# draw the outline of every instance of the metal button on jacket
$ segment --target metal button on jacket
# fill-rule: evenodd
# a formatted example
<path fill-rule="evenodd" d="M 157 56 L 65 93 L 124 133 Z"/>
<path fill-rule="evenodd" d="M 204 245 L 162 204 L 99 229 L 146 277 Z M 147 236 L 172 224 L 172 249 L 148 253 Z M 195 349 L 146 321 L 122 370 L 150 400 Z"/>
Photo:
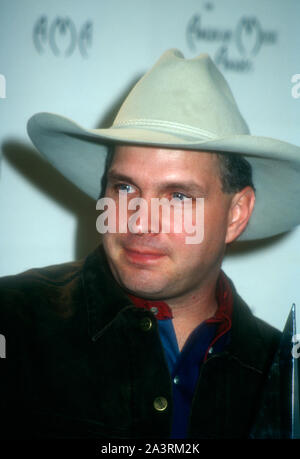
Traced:
<path fill-rule="evenodd" d="M 148 317 L 143 317 L 140 322 L 140 327 L 143 331 L 147 331 L 151 329 L 152 327 L 152 320 Z"/>
<path fill-rule="evenodd" d="M 154 408 L 158 411 L 163 411 L 167 408 L 168 404 L 167 399 L 165 397 L 161 396 L 157 397 L 156 397 L 153 404 L 154 404 Z"/>
<path fill-rule="evenodd" d="M 179 377 L 177 376 L 176 375 L 173 379 L 174 384 L 179 384 Z"/>

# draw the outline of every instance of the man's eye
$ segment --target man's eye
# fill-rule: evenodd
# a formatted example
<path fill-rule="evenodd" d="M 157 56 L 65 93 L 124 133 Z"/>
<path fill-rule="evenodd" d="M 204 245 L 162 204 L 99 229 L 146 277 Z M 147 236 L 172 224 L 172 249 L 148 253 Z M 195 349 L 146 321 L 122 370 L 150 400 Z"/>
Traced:
<path fill-rule="evenodd" d="M 178 200 L 183 201 L 187 199 L 190 199 L 190 197 L 182 193 L 178 192 L 173 192 L 175 193 L 172 193 L 173 198 Z"/>
<path fill-rule="evenodd" d="M 125 184 L 117 184 L 115 188 L 116 188 L 117 191 L 122 192 L 129 193 L 133 193 L 134 191 L 133 187 L 131 185 Z"/>

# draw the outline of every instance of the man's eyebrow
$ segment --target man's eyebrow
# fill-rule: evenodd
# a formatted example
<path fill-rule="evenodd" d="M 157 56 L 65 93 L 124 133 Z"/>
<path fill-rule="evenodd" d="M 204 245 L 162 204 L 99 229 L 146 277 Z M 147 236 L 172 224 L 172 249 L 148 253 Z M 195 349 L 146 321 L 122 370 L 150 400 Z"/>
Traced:
<path fill-rule="evenodd" d="M 170 182 L 167 182 L 161 185 L 161 188 L 168 190 L 170 190 L 174 189 L 193 194 L 201 194 L 206 196 L 207 194 L 207 188 L 196 182 L 192 181 L 174 181 Z"/>
<path fill-rule="evenodd" d="M 127 174 L 119 173 L 118 172 L 113 170 L 108 171 L 107 176 L 107 180 L 117 180 L 132 183 L 134 183 L 132 177 L 125 175 Z"/>

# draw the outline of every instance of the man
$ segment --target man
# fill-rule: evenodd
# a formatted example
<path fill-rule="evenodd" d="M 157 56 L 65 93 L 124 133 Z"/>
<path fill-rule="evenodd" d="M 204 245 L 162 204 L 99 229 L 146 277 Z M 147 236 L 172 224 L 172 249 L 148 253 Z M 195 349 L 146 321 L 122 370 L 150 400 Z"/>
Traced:
<path fill-rule="evenodd" d="M 269 370 L 279 345 L 280 332 L 252 315 L 221 268 L 226 245 L 237 239 L 258 239 L 286 231 L 299 223 L 300 215 L 298 202 L 300 161 L 299 148 L 276 140 L 251 136 L 225 80 L 207 55 L 186 61 L 178 50 L 170 50 L 165 53 L 155 65 L 136 85 L 123 104 L 111 129 L 87 131 L 66 118 L 46 113 L 36 115 L 29 121 L 28 132 L 34 144 L 59 170 L 93 198 L 98 199 L 102 180 L 101 210 L 112 202 L 111 226 L 103 235 L 103 244 L 83 261 L 31 270 L 19 275 L 3 278 L 0 282 L 0 331 L 7 339 L 7 370 L 1 382 L 1 407 L 7 435 L 23 437 L 171 438 L 243 438 L 260 436 L 255 426 Z M 169 214 L 163 214 L 162 208 L 152 220 L 152 203 L 156 198 L 174 204 Z M 179 232 L 174 229 L 187 215 L 190 219 L 190 231 L 183 225 Z M 200 224 L 203 230 L 197 243 L 190 241 Z M 121 210 L 123 200 L 129 201 L 125 213 Z M 138 206 L 140 215 L 132 220 L 133 212 Z M 165 219 L 169 220 L 169 231 L 163 231 Z M 273 420 L 266 416 L 265 423 L 269 425 Z M 106 160 L 106 174 L 101 175 Z M 177 206 L 183 213 L 175 215 Z M 279 386 L 274 388 L 280 397 Z M 281 435 L 275 430 L 271 436 Z"/>

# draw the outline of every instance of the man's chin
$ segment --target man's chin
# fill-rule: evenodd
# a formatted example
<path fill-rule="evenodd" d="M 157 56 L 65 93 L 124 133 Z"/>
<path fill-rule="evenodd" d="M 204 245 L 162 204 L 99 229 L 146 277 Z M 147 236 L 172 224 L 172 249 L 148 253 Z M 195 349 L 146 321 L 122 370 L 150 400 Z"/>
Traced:
<path fill-rule="evenodd" d="M 163 298 L 166 294 L 166 282 L 161 280 L 151 279 L 150 280 L 149 275 L 146 279 L 145 276 L 139 278 L 139 276 L 129 278 L 120 276 L 120 285 L 126 292 L 138 297 L 144 298 L 150 300 L 158 300 Z"/>
<path fill-rule="evenodd" d="M 124 285 L 124 289 L 129 293 L 138 297 L 139 297 L 151 300 L 152 299 L 160 299 L 163 295 L 164 297 L 163 289 L 156 286 L 144 284 L 140 285 L 135 283 L 134 285 Z"/>
<path fill-rule="evenodd" d="M 133 254 L 132 258 L 130 253 L 129 257 L 124 256 L 124 251 L 120 251 L 117 256 L 111 257 L 107 257 L 113 275 L 118 283 L 124 290 L 133 295 L 148 299 L 159 299 L 163 296 L 165 291 L 168 287 L 168 281 L 166 275 L 168 265 L 166 267 L 167 257 L 165 256 L 155 259 L 149 258 L 146 263 L 142 260 L 139 259 L 139 255 Z M 162 264 L 164 265 L 162 269 Z"/>

